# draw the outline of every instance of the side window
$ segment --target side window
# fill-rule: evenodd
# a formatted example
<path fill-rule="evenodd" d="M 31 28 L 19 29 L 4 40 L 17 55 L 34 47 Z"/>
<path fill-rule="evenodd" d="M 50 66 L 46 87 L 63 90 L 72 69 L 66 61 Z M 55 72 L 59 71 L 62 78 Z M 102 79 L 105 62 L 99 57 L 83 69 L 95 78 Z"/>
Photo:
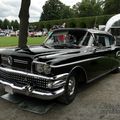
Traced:
<path fill-rule="evenodd" d="M 114 42 L 111 36 L 99 34 L 96 34 L 95 37 L 94 45 L 100 48 L 106 48 L 111 47 L 112 44 L 114 44 Z"/>
<path fill-rule="evenodd" d="M 115 43 L 115 39 L 112 35 L 110 38 L 110 45 L 114 45 Z"/>
<path fill-rule="evenodd" d="M 110 37 L 106 36 L 105 37 L 105 43 L 106 47 L 110 47 L 111 46 L 110 43 Z"/>
<path fill-rule="evenodd" d="M 95 39 L 93 43 L 94 46 L 99 47 L 103 46 L 104 44 L 104 37 L 98 36 L 100 35 L 95 35 Z M 103 42 L 103 43 L 102 44 L 102 42 Z"/>

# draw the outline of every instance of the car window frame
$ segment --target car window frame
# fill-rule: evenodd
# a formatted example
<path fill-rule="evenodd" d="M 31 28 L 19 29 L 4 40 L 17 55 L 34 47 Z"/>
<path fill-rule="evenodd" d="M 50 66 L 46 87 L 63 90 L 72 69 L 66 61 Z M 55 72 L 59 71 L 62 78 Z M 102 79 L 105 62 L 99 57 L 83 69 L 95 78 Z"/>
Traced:
<path fill-rule="evenodd" d="M 97 48 L 95 49 L 101 50 L 99 49 L 103 50 L 112 48 L 113 45 L 115 45 L 115 41 L 114 39 L 113 44 L 111 44 L 110 39 L 112 40 L 114 38 L 112 36 L 105 34 L 94 33 L 93 35 L 94 37 L 93 46 Z M 106 40 L 105 42 L 105 46 L 99 47 L 101 46 L 96 46 L 94 45 L 94 41 L 96 41 L 95 34 L 103 36 L 102 35 L 105 37 L 106 35 L 109 39 L 109 46 L 107 48 L 106 44 Z"/>
<path fill-rule="evenodd" d="M 83 39 L 80 44 L 80 45 L 85 46 L 92 46 L 93 40 L 94 42 L 94 38 L 93 34 L 87 31 Z M 87 45 L 83 45 L 83 44 L 86 39 L 89 33 L 90 35 L 90 39 L 89 37 L 88 44 Z"/>

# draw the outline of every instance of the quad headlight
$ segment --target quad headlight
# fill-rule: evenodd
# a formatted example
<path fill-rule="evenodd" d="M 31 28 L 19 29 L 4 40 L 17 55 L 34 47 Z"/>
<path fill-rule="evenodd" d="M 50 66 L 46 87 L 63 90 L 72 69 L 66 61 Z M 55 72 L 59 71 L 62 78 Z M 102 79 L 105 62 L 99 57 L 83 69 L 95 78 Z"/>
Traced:
<path fill-rule="evenodd" d="M 50 74 L 51 73 L 51 69 L 50 65 L 46 64 L 44 66 L 44 73 L 46 74 Z"/>
<path fill-rule="evenodd" d="M 51 69 L 50 65 L 46 64 L 37 63 L 35 68 L 38 73 L 42 73 L 49 74 L 51 73 Z"/>
<path fill-rule="evenodd" d="M 44 65 L 42 64 L 36 64 L 36 71 L 40 73 L 43 73 L 44 71 Z"/>

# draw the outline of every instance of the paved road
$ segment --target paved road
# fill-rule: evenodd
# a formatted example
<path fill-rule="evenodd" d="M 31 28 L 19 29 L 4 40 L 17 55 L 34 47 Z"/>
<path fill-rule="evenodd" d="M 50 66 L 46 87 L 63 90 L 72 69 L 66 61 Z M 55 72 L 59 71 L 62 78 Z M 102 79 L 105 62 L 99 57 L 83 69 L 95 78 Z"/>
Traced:
<path fill-rule="evenodd" d="M 36 114 L 26 111 L 24 111 L 20 109 L 14 104 L 8 102 L 2 99 L 0 99 L 0 120 L 120 120 L 120 73 L 116 74 L 110 74 L 88 85 L 82 86 L 76 98 L 73 103 L 67 106 L 62 105 L 58 104 L 52 108 L 49 112 L 43 115 Z M 1 88 L 0 91 L 0 95 L 4 94 L 3 90 Z"/>

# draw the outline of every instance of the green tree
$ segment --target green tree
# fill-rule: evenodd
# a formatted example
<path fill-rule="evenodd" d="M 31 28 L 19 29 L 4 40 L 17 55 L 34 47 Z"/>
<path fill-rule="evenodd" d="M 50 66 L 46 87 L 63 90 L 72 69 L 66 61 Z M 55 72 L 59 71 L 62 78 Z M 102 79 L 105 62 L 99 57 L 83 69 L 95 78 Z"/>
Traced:
<path fill-rule="evenodd" d="M 60 19 L 61 16 L 60 15 L 61 12 L 59 11 L 63 8 L 63 4 L 58 0 L 50 0 L 46 1 L 45 5 L 43 7 L 43 11 L 41 15 L 41 20 L 47 20 Z"/>
<path fill-rule="evenodd" d="M 115 14 L 120 13 L 120 0 L 105 0 L 104 13 L 105 14 Z"/>
<path fill-rule="evenodd" d="M 3 24 L 2 20 L 0 20 L 0 28 L 2 28 L 2 24 Z"/>
<path fill-rule="evenodd" d="M 82 17 L 91 16 L 102 15 L 103 11 L 102 6 L 103 8 L 103 3 L 105 3 L 101 0 L 82 0 L 82 2 L 75 3 L 77 4 L 73 6 L 73 8 L 77 17 Z"/>
<path fill-rule="evenodd" d="M 12 20 L 10 24 L 11 28 L 14 28 L 14 21 Z"/>
<path fill-rule="evenodd" d="M 14 23 L 14 29 L 17 30 L 19 29 L 19 24 L 17 20 L 15 20 Z"/>
<path fill-rule="evenodd" d="M 10 24 L 11 28 L 15 29 L 13 30 L 18 30 L 19 28 L 19 24 L 17 20 L 13 21 L 13 19 Z"/>
<path fill-rule="evenodd" d="M 5 19 L 2 23 L 2 29 L 6 29 L 10 27 L 10 23 L 9 20 Z"/>
<path fill-rule="evenodd" d="M 73 13 L 69 6 L 65 6 L 63 3 L 58 0 L 49 0 L 47 1 L 46 1 L 45 5 L 43 7 L 43 12 L 42 12 L 40 20 L 54 20 L 68 18 L 72 17 L 73 15 L 72 16 Z"/>
<path fill-rule="evenodd" d="M 20 13 L 19 11 L 20 24 L 20 28 L 19 26 L 20 31 L 19 34 L 19 38 L 18 47 L 23 49 L 27 48 L 27 41 L 28 33 L 29 19 L 29 9 L 31 1 L 32 0 L 22 0 L 21 4 Z"/>
<path fill-rule="evenodd" d="M 75 17 L 74 10 L 72 9 L 68 6 L 64 6 L 63 9 L 62 8 L 60 15 L 61 13 L 61 19 L 70 18 L 71 18 Z"/>

